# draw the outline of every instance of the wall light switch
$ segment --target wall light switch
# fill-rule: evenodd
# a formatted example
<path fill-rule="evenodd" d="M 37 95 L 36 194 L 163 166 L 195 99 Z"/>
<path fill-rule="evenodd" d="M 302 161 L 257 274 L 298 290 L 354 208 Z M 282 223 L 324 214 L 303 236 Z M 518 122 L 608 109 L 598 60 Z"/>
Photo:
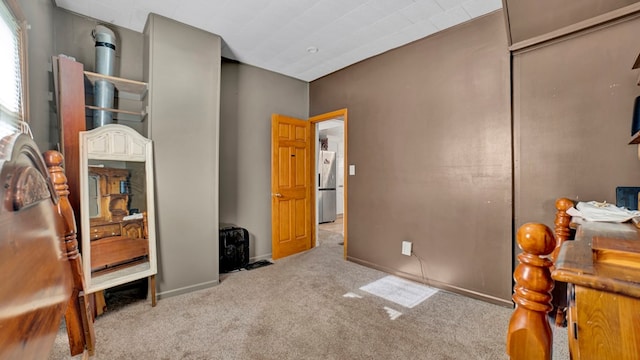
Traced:
<path fill-rule="evenodd" d="M 356 169 L 354 164 L 350 164 L 352 165 L 349 165 L 349 175 L 353 176 L 354 174 L 355 176 Z"/>

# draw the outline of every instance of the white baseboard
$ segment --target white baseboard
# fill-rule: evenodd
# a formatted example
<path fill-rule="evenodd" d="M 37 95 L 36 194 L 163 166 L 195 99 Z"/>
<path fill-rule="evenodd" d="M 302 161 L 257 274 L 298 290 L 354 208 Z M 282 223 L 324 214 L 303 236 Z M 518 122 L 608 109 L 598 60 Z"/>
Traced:
<path fill-rule="evenodd" d="M 157 299 L 161 299 L 179 295 L 191 292 L 208 288 L 215 286 L 219 284 L 219 280 L 215 280 L 206 282 L 192 285 L 171 290 L 156 293 Z"/>
<path fill-rule="evenodd" d="M 251 257 L 249 261 L 251 263 L 262 260 L 268 260 L 272 261 L 272 255 L 270 252 L 269 254 L 261 255 L 262 256 Z"/>

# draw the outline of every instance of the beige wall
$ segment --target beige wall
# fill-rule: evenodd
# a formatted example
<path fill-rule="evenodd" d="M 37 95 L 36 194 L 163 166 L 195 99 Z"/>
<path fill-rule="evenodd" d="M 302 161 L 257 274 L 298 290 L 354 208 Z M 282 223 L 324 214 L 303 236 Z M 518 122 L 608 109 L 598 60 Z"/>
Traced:
<path fill-rule="evenodd" d="M 220 70 L 221 66 L 221 40 L 218 36 L 155 14 L 150 14 L 144 30 L 145 81 L 149 82 L 149 137 L 153 140 L 154 152 L 157 234 L 159 263 L 158 288 L 160 297 L 170 296 L 212 286 L 218 283 L 219 157 Z"/>
<path fill-rule="evenodd" d="M 543 222 L 552 227 L 555 199 L 562 196 L 580 200 L 595 200 L 615 203 L 615 186 L 637 186 L 640 182 L 640 165 L 636 146 L 627 145 L 631 136 L 631 122 L 634 100 L 640 93 L 640 89 L 636 84 L 639 71 L 631 69 L 640 49 L 637 42 L 640 31 L 640 18 L 607 27 L 532 50 L 515 54 L 513 58 L 515 159 L 515 222 L 516 226 L 531 221 Z"/>
<path fill-rule="evenodd" d="M 36 143 L 42 151 L 55 148 L 58 138 L 59 129 L 57 125 L 57 120 L 53 105 L 49 100 L 49 86 L 51 75 L 49 70 L 51 56 L 54 52 L 54 43 L 55 37 L 52 30 L 54 25 L 53 14 L 55 10 L 54 6 L 50 0 L 17 0 L 23 11 L 27 21 L 31 28 L 27 31 L 28 45 L 29 87 L 30 126 Z"/>
<path fill-rule="evenodd" d="M 356 175 L 348 178 L 348 258 L 354 261 L 419 280 L 423 271 L 428 281 L 442 287 L 505 304 L 511 304 L 512 252 L 512 185 L 509 59 L 503 13 L 496 12 L 357 64 L 315 81 L 310 84 L 310 115 L 345 107 L 349 109 L 348 162 L 356 165 Z M 413 241 L 413 250 L 422 260 L 423 269 L 418 258 L 401 255 L 401 242 Z"/>
<path fill-rule="evenodd" d="M 220 222 L 237 225 L 248 229 L 250 236 L 250 254 L 252 261 L 271 257 L 271 200 L 270 196 L 271 164 L 270 152 L 271 140 L 271 113 L 278 113 L 304 119 L 308 118 L 308 83 L 251 66 L 227 61 L 222 64 L 221 86 L 220 153 Z"/>

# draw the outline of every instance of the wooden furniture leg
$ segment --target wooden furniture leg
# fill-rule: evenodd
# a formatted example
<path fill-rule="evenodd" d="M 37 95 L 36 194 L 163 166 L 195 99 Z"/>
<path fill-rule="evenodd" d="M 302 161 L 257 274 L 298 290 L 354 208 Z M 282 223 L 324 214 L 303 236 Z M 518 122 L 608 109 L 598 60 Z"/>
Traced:
<path fill-rule="evenodd" d="M 520 263 L 514 271 L 514 278 L 515 282 L 513 299 L 516 305 L 509 324 L 507 339 L 507 354 L 514 360 L 551 360 L 552 338 L 550 326 L 547 320 L 547 313 L 552 310 L 550 292 L 553 288 L 554 284 L 550 274 L 551 261 L 545 257 L 554 250 L 556 243 L 554 236 L 550 229 L 543 224 L 527 223 L 520 227 L 517 232 L 516 237 L 519 247 L 524 251 L 518 257 Z"/>
<path fill-rule="evenodd" d="M 107 311 L 106 299 L 105 301 L 104 291 L 98 291 L 94 293 L 95 299 L 95 312 L 96 316 L 100 316 L 105 312 Z"/>
<path fill-rule="evenodd" d="M 82 261 L 78 246 L 74 213 L 68 198 L 69 193 L 66 176 L 62 167 L 63 157 L 61 153 L 51 150 L 44 153 L 44 159 L 58 197 L 57 211 L 63 219 L 63 229 L 65 249 L 63 249 L 70 265 L 73 279 L 73 290 L 65 316 L 66 325 L 70 344 L 71 355 L 76 355 L 82 353 L 86 350 L 93 356 L 95 343 L 92 312 L 88 310 L 88 298 L 84 291 L 86 287 L 82 267 Z"/>
<path fill-rule="evenodd" d="M 155 275 L 151 275 L 149 278 L 149 284 L 152 307 L 155 307 L 157 303 L 156 298 L 156 277 Z"/>

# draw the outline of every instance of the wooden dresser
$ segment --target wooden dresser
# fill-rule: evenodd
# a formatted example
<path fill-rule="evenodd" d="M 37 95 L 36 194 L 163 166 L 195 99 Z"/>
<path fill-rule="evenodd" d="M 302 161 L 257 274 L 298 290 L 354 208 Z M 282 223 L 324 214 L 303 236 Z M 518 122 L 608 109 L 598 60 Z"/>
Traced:
<path fill-rule="evenodd" d="M 596 359 L 600 360 L 611 359 L 621 360 L 628 359 L 640 359 L 640 255 L 638 251 L 640 242 L 640 230 L 631 224 L 586 222 L 577 226 L 575 241 L 563 242 L 551 275 L 554 280 L 568 283 L 568 299 L 567 322 L 569 338 L 569 346 L 572 359 Z"/>

